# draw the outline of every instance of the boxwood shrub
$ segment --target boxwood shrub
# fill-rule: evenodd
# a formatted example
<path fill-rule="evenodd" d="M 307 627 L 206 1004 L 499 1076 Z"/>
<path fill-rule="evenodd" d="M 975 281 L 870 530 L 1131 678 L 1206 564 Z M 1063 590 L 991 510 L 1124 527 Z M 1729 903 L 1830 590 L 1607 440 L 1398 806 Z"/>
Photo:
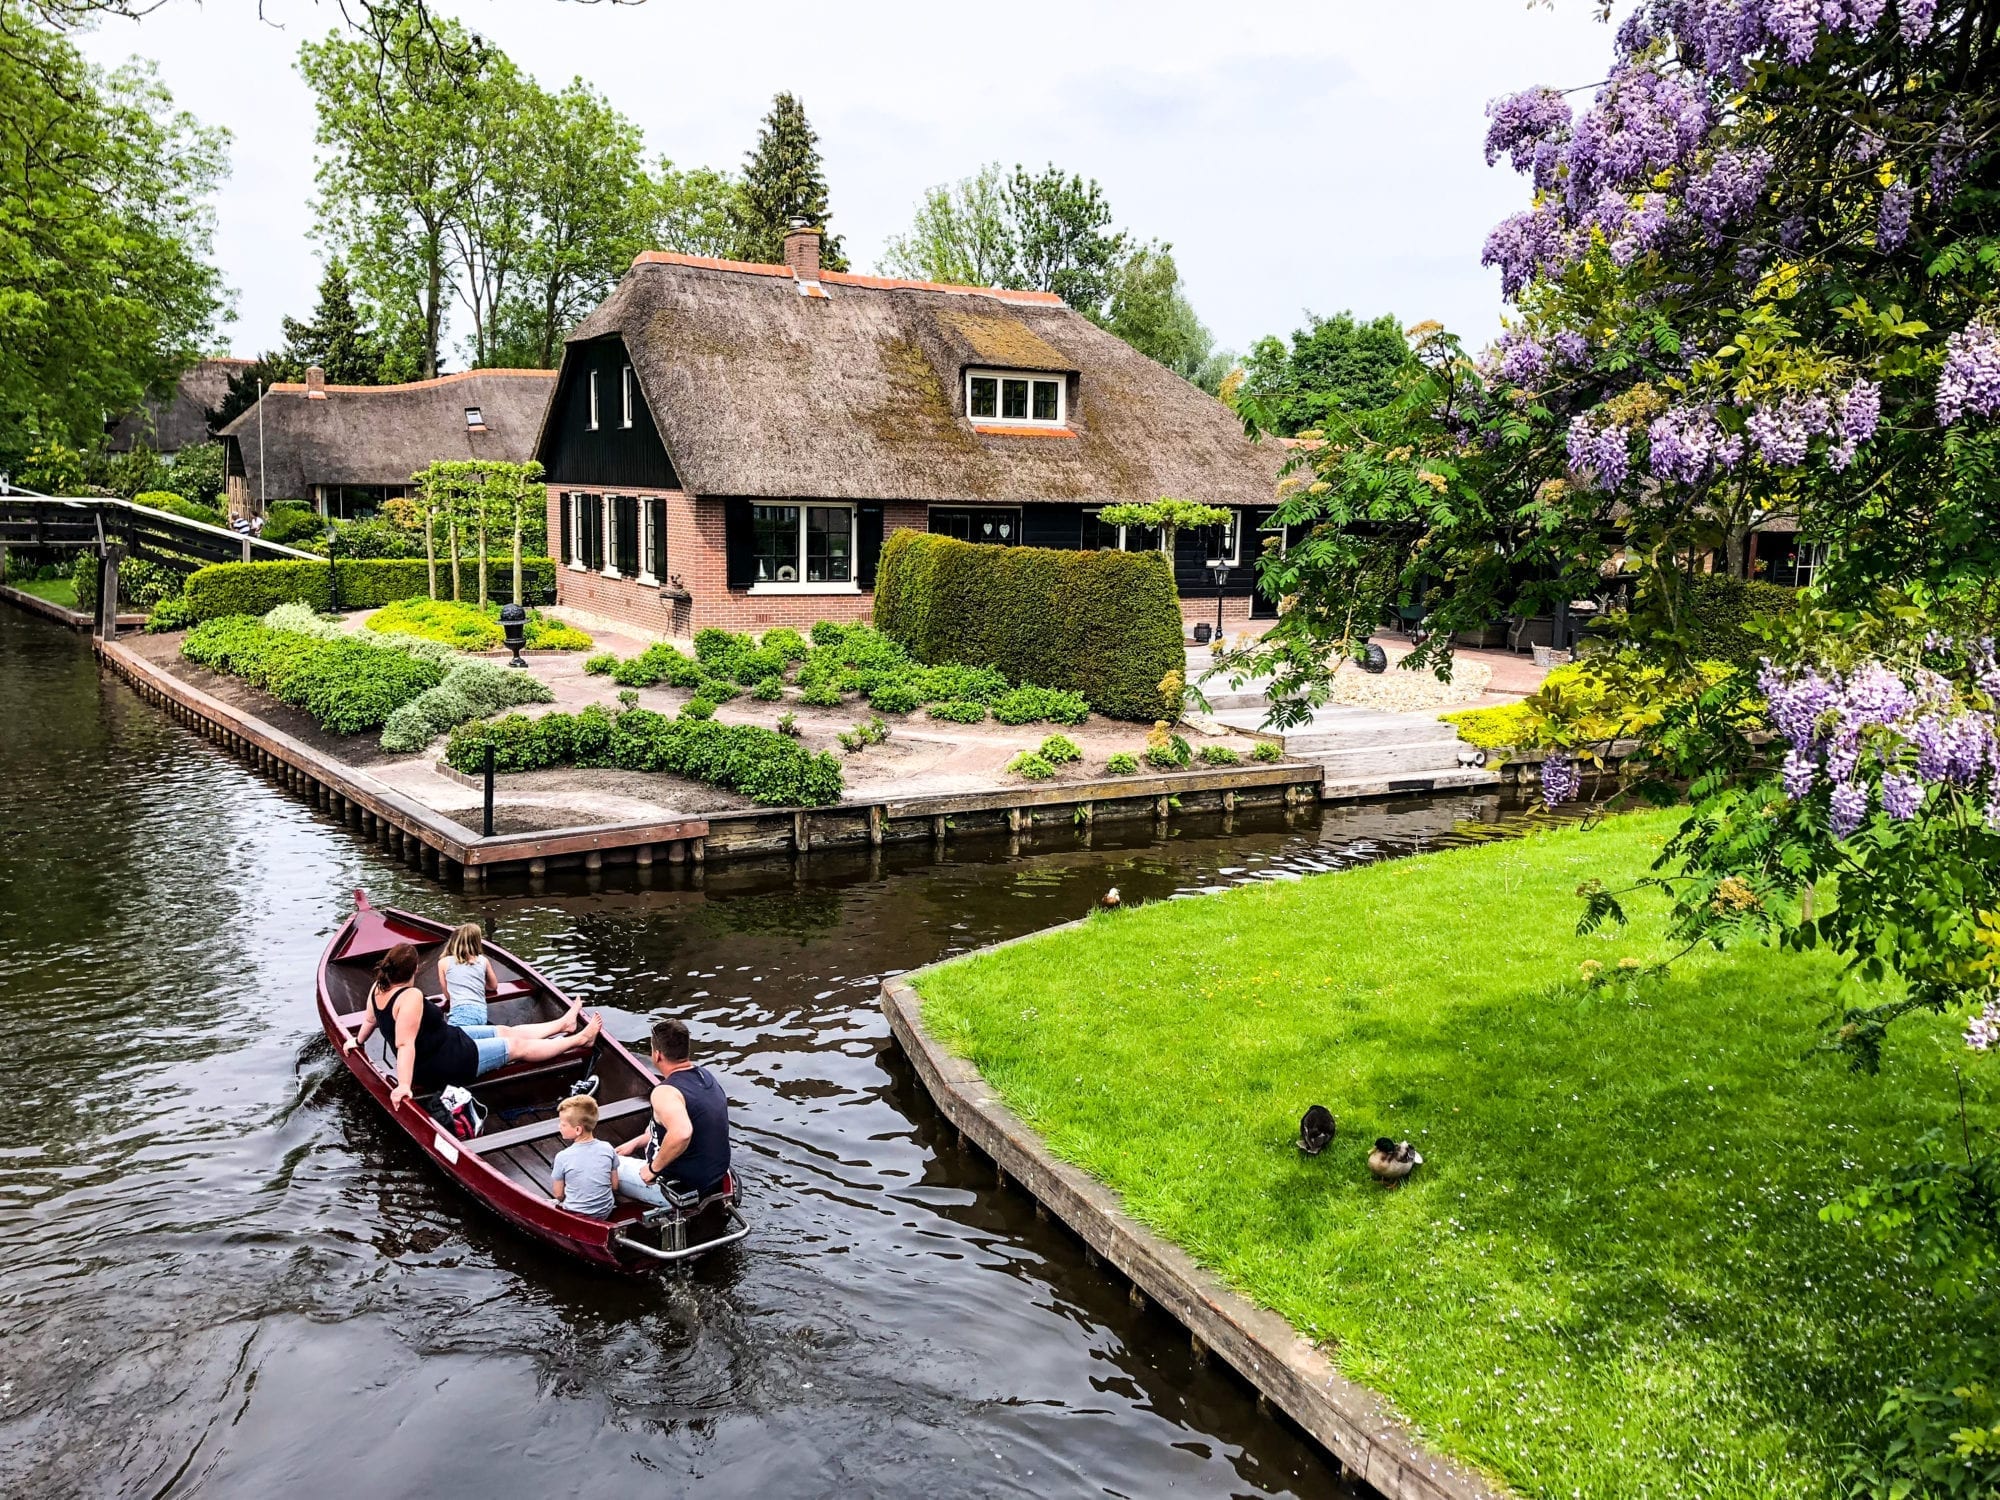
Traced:
<path fill-rule="evenodd" d="M 525 704 L 553 702 L 553 690 L 530 673 L 512 669 L 498 662 L 465 658 L 450 665 L 444 680 L 388 715 L 380 740 L 381 749 L 393 753 L 415 753 L 457 725 Z"/>
<path fill-rule="evenodd" d="M 297 602 L 321 611 L 333 607 L 330 571 L 338 574 L 339 604 L 346 609 L 372 608 L 429 594 L 427 564 L 421 559 L 341 559 L 333 563 L 299 560 L 215 564 L 190 574 L 183 591 L 196 620 L 232 615 L 261 615 L 280 603 Z M 523 582 L 526 603 L 554 602 L 555 563 L 545 559 L 524 559 Z M 511 597 L 511 561 L 495 560 L 488 563 L 488 595 L 498 598 Z M 462 562 L 459 571 L 461 598 L 476 601 L 478 590 L 477 562 Z M 451 570 L 447 561 L 438 568 L 440 593 L 449 598 Z"/>
<path fill-rule="evenodd" d="M 1185 669 L 1180 606 L 1170 566 L 1161 554 L 980 546 L 937 535 L 900 530 L 886 542 L 879 565 L 874 608 L 875 625 L 923 663 L 959 662 L 996 668 L 1010 680 L 1074 691 L 1094 709 L 1112 717 L 1151 722 L 1178 707 L 1165 702 L 1160 685 L 1169 673 Z"/>
<path fill-rule="evenodd" d="M 1081 694 L 1036 686 L 1023 686 L 1009 690 L 992 704 L 993 716 L 1002 723 L 1012 725 L 1043 721 L 1068 725 L 1082 724 L 1088 716 L 1089 706 Z"/>
<path fill-rule="evenodd" d="M 819 806 L 839 801 L 844 782 L 839 761 L 828 752 L 810 753 L 794 739 L 761 726 L 720 724 L 710 718 L 672 717 L 638 707 L 613 714 L 593 704 L 576 714 L 552 713 L 533 719 L 517 714 L 459 726 L 449 737 L 445 759 L 454 768 L 469 774 L 481 769 L 485 744 L 494 745 L 496 768 L 512 772 L 569 764 L 677 774 L 736 791 L 765 806 Z"/>

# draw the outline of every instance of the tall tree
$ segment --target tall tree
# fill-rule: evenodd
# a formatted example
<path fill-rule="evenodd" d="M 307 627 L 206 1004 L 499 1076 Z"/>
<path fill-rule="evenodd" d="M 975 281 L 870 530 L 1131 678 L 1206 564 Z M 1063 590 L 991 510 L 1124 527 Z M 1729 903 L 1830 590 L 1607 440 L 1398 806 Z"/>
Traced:
<path fill-rule="evenodd" d="M 329 261 L 318 290 L 318 303 L 311 320 L 281 319 L 287 347 L 280 358 L 287 371 L 300 371 L 309 366 L 320 366 L 329 384 L 374 385 L 381 381 L 382 351 L 379 342 L 354 302 L 352 285 L 343 262 L 336 256 Z M 266 372 L 258 371 L 263 378 L 272 378 Z"/>
<path fill-rule="evenodd" d="M 1290 345 L 1271 335 L 1253 345 L 1237 397 L 1237 409 L 1254 428 L 1286 436 L 1322 425 L 1334 412 L 1361 412 L 1392 402 L 1414 362 L 1402 325 L 1388 313 L 1363 323 L 1344 311 L 1327 319 L 1308 313 L 1308 326 L 1294 331 Z"/>
<path fill-rule="evenodd" d="M 910 232 L 887 241 L 880 265 L 885 274 L 959 285 L 984 286 L 1016 286 L 1018 279 L 1016 238 L 1005 191 L 1006 172 L 997 162 L 956 183 L 929 188 L 919 205 Z"/>
<path fill-rule="evenodd" d="M 839 236 L 827 232 L 830 224 L 829 194 L 817 143 L 801 102 L 788 92 L 778 93 L 763 123 L 755 149 L 749 154 L 740 198 L 736 207 L 736 258 L 770 265 L 783 262 L 783 240 L 794 219 L 803 219 L 822 230 L 821 263 L 827 269 L 847 270 Z"/>
<path fill-rule="evenodd" d="M 500 309 L 496 333 L 481 352 L 481 362 L 540 368 L 555 365 L 565 333 L 607 294 L 647 239 L 654 206 L 639 130 L 579 78 L 557 95 L 533 89 L 522 112 L 522 178 L 533 217 L 514 268 L 514 290 Z"/>
<path fill-rule="evenodd" d="M 0 244 L 0 465 L 16 460 L 40 439 L 84 447 L 102 437 L 104 412 L 131 410 L 148 394 L 163 394 L 199 355 L 226 313 L 225 287 L 209 256 L 213 219 L 209 198 L 225 171 L 227 134 L 178 111 L 150 67 L 135 63 L 106 73 L 89 65 L 66 39 L 38 26 L 11 0 L 0 4 Z"/>
<path fill-rule="evenodd" d="M 1079 312 L 1097 322 L 1104 322 L 1108 305 L 1130 247 L 1130 236 L 1112 227 L 1112 212 L 1099 184 L 1050 165 L 1036 175 L 1017 165 L 1003 192 L 1013 228 L 1017 284 L 1027 288 L 1053 292 Z"/>
<path fill-rule="evenodd" d="M 1106 328 L 1125 342 L 1194 383 L 1208 379 L 1210 394 L 1230 365 L 1226 358 L 1217 367 L 1212 333 L 1201 323 L 1187 296 L 1169 245 L 1156 242 L 1139 248 L 1120 269 L 1109 304 Z"/>
<path fill-rule="evenodd" d="M 363 13 L 353 33 L 335 32 L 301 49 L 299 70 L 316 95 L 320 160 L 317 176 L 323 220 L 319 233 L 342 252 L 363 292 L 383 311 L 385 328 L 397 345 L 414 348 L 418 377 L 438 374 L 440 341 L 453 282 L 452 223 L 463 212 L 483 158 L 468 128 L 492 62 L 487 48 L 455 22 L 435 16 L 414 0 L 392 0 Z"/>
<path fill-rule="evenodd" d="M 486 48 L 484 65 L 460 90 L 460 117 L 453 144 L 468 157 L 451 170 L 464 189 L 444 221 L 454 289 L 468 320 L 470 364 L 491 365 L 503 309 L 514 294 L 535 233 L 543 173 L 544 128 L 551 124 L 548 97 L 498 49 Z"/>
<path fill-rule="evenodd" d="M 737 225 L 741 212 L 742 182 L 730 174 L 703 167 L 680 171 L 663 157 L 656 174 L 641 188 L 643 218 L 649 247 L 685 254 L 722 258 L 732 257 L 737 251 Z"/>

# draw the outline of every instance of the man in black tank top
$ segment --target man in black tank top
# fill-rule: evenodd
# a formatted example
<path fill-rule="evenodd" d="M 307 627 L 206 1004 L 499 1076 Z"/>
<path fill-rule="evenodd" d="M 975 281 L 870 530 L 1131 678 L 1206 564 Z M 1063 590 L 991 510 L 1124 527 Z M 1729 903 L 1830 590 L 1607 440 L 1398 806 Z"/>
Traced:
<path fill-rule="evenodd" d="M 618 1191 L 625 1196 L 664 1207 L 663 1185 L 705 1194 L 720 1187 L 730 1167 L 727 1101 L 723 1089 L 707 1070 L 692 1063 L 689 1031 L 682 1021 L 670 1019 L 655 1023 L 651 1038 L 652 1062 L 666 1080 L 652 1091 L 652 1124 L 648 1132 L 619 1146 Z"/>

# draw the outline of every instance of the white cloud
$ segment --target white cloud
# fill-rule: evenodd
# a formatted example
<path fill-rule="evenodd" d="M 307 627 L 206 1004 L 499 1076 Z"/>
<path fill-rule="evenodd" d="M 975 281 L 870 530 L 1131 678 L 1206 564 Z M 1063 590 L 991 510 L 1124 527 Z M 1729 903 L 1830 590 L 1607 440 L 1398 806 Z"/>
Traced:
<path fill-rule="evenodd" d="M 1486 230 L 1526 199 L 1521 180 L 1482 163 L 1485 101 L 1533 83 L 1583 84 L 1602 74 L 1611 38 L 1584 0 L 1567 0 L 1553 12 L 1484 0 L 1420 0 L 1390 5 L 1076 3 L 1034 11 L 892 3 L 834 11 L 679 4 L 579 5 L 550 0 L 444 0 L 442 7 L 501 46 L 549 87 L 580 73 L 644 128 L 650 149 L 686 165 L 738 166 L 775 91 L 797 92 L 822 140 L 837 227 L 856 266 L 868 266 L 928 185 L 965 175 L 987 160 L 1057 165 L 1100 179 L 1120 221 L 1142 236 L 1171 240 L 1200 314 L 1231 347 L 1296 326 L 1304 309 L 1440 318 L 1478 343 L 1498 327 L 1497 275 L 1477 265 Z M 309 312 L 319 267 L 311 230 L 313 102 L 292 65 L 299 45 L 338 19 L 331 4 L 268 0 L 263 24 L 247 0 L 173 1 L 141 22 L 108 25 L 85 39 L 86 50 L 107 63 L 135 53 L 156 58 L 180 105 L 235 132 L 233 176 L 220 197 L 217 255 L 240 300 L 231 342 L 239 353 L 277 344 L 280 316 Z"/>

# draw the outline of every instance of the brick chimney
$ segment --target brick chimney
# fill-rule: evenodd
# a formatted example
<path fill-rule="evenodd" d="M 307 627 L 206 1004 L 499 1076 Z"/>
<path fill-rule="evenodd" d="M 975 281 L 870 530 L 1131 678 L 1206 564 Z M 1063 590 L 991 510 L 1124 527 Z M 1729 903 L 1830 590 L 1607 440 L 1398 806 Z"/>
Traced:
<path fill-rule="evenodd" d="M 798 281 L 815 283 L 819 281 L 822 231 L 803 218 L 794 218 L 783 242 L 785 263 Z"/>
<path fill-rule="evenodd" d="M 326 394 L 324 372 L 320 366 L 309 366 L 305 373 L 305 393 L 308 400 L 326 400 Z"/>

